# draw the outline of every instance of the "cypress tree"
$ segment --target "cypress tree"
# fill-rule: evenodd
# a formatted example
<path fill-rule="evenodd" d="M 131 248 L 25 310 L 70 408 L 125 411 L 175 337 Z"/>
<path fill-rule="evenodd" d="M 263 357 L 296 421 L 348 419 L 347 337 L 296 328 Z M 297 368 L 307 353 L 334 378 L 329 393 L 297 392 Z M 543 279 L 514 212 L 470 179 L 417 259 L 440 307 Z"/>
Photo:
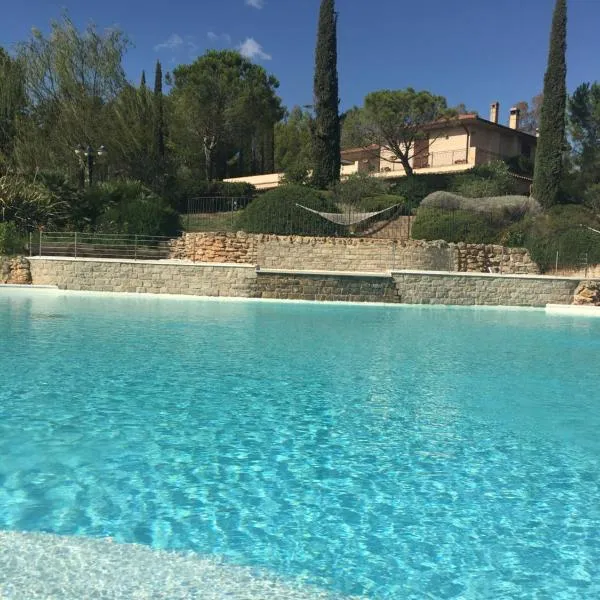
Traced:
<path fill-rule="evenodd" d="M 165 154 L 164 110 L 164 101 L 162 89 L 163 78 L 162 73 L 162 67 L 160 61 L 157 60 L 155 72 L 154 98 L 155 108 L 155 125 L 154 129 L 155 147 L 156 152 L 159 162 L 163 161 Z"/>
<path fill-rule="evenodd" d="M 337 64 L 337 19 L 334 0 L 322 0 L 320 10 L 315 60 L 314 89 L 314 98 L 315 120 L 313 126 L 313 139 L 314 159 L 313 184 L 322 189 L 340 180 L 340 132 Z"/>
<path fill-rule="evenodd" d="M 545 74 L 539 136 L 536 155 L 533 188 L 533 195 L 543 206 L 548 207 L 554 205 L 559 201 L 561 180 L 563 169 L 563 154 L 566 142 L 565 133 L 566 99 L 566 39 L 567 11 L 566 0 L 557 0 L 553 17 L 547 70 Z"/>
<path fill-rule="evenodd" d="M 145 70 L 143 70 L 142 73 L 141 77 L 140 86 L 141 89 L 145 89 L 146 87 L 146 77 Z"/>

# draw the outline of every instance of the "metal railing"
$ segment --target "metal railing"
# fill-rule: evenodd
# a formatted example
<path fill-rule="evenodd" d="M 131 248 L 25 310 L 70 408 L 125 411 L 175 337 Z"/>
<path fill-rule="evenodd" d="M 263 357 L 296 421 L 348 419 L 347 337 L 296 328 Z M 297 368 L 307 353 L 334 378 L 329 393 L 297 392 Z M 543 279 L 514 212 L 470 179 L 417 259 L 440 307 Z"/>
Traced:
<path fill-rule="evenodd" d="M 186 212 L 182 217 L 183 224 L 187 232 L 218 231 L 236 231 L 238 212 L 246 207 L 252 199 L 251 197 L 196 197 L 194 198 L 189 198 L 187 202 Z"/>
<path fill-rule="evenodd" d="M 42 231 L 30 234 L 29 243 L 29 250 L 30 256 L 86 258 L 116 258 L 138 260 L 154 260 L 169 259 L 171 246 L 171 238 L 155 236 L 148 236 L 117 234 L 109 234 L 70 232 L 47 232 Z"/>

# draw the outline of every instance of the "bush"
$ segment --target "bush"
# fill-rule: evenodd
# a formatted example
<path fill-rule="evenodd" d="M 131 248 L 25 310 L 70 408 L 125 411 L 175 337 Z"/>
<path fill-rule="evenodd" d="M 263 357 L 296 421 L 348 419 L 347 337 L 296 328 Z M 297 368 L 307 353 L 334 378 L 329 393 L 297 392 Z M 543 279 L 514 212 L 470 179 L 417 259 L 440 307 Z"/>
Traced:
<path fill-rule="evenodd" d="M 370 175 L 359 173 L 354 173 L 335 187 L 335 195 L 337 202 L 350 206 L 358 206 L 363 198 L 379 196 L 387 194 L 389 186 L 381 180 Z"/>
<path fill-rule="evenodd" d="M 587 188 L 584 194 L 584 199 L 585 205 L 596 212 L 600 212 L 600 184 L 595 184 Z"/>
<path fill-rule="evenodd" d="M 517 187 L 516 180 L 510 173 L 508 165 L 503 160 L 491 163 L 477 166 L 467 172 L 456 175 L 451 182 L 450 190 L 465 197 L 476 198 L 488 197 L 515 194 Z"/>
<path fill-rule="evenodd" d="M 435 174 L 423 175 L 422 174 L 403 178 L 396 181 L 390 186 L 390 193 L 403 197 L 407 200 L 408 204 L 414 208 L 418 207 L 424 198 L 433 192 L 440 190 L 445 190 L 450 186 L 451 176 L 442 174 Z"/>
<path fill-rule="evenodd" d="M 581 268 L 587 258 L 588 264 L 600 264 L 600 234 L 590 231 L 587 227 L 600 230 L 600 218 L 587 208 L 580 205 L 557 205 L 548 210 L 547 213 L 538 216 L 534 219 L 524 222 L 521 230 L 523 243 L 542 270 L 550 269 L 555 266 L 558 250 L 558 260 L 561 267 Z"/>
<path fill-rule="evenodd" d="M 64 217 L 59 228 L 76 231 L 86 231 L 95 216 L 91 207 L 85 202 L 83 192 L 76 187 L 63 173 L 56 171 L 41 171 L 36 174 L 35 180 L 46 189 L 55 202 L 61 206 L 64 212 Z"/>
<path fill-rule="evenodd" d="M 357 207 L 366 212 L 372 212 L 381 211 L 394 206 L 399 205 L 397 211 L 400 214 L 410 214 L 410 209 L 406 200 L 406 199 L 400 196 L 389 194 L 362 198 Z"/>
<path fill-rule="evenodd" d="M 89 203 L 102 209 L 93 227 L 96 232 L 105 233 L 133 234 L 148 236 L 176 236 L 181 229 L 179 216 L 169 205 L 167 201 L 156 195 L 138 181 L 107 182 L 89 190 L 87 194 Z"/>
<path fill-rule="evenodd" d="M 19 233 L 16 226 L 13 222 L 0 222 L 0 255 L 8 255 L 17 254 L 23 251 L 24 246 L 23 239 Z"/>
<path fill-rule="evenodd" d="M 420 207 L 412 227 L 412 235 L 413 239 L 434 240 L 444 240 L 448 242 L 485 243 L 495 243 L 500 232 L 489 217 L 481 213 L 462 210 L 443 210 Z"/>
<path fill-rule="evenodd" d="M 187 212 L 188 200 L 198 198 L 246 198 L 250 199 L 256 195 L 256 188 L 251 183 L 238 182 L 206 181 L 200 173 L 195 172 L 188 168 L 181 168 L 169 185 L 165 196 L 171 205 L 183 213 Z M 217 200 L 214 204 L 214 212 L 228 211 L 229 209 L 226 201 L 219 203 Z"/>
<path fill-rule="evenodd" d="M 343 233 L 343 228 L 328 221 L 317 215 L 297 206 L 299 204 L 318 211 L 334 213 L 339 213 L 338 209 L 332 201 L 311 188 L 297 185 L 283 185 L 258 197 L 240 214 L 239 227 L 243 230 L 250 233 L 269 233 L 285 235 L 293 234 L 302 235 L 333 235 Z"/>

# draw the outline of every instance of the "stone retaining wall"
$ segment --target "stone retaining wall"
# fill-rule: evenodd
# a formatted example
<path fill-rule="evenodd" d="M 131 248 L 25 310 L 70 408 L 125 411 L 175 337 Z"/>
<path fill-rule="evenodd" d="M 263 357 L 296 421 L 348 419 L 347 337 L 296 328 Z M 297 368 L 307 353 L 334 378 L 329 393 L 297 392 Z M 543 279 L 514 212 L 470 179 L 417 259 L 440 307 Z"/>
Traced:
<path fill-rule="evenodd" d="M 578 279 L 561 279 L 548 277 L 516 276 L 504 276 L 445 273 L 404 273 L 393 274 L 401 303 L 411 304 L 478 305 L 516 306 L 542 307 L 548 304 L 572 304 L 574 293 L 580 282 Z"/>
<path fill-rule="evenodd" d="M 363 274 L 359 276 L 355 275 L 333 274 L 270 272 L 259 271 L 257 281 L 257 297 L 265 298 L 307 300 L 314 301 L 342 301 L 399 303 L 399 298 L 395 283 L 392 277 Z"/>
<path fill-rule="evenodd" d="M 258 270 L 252 265 L 186 264 L 164 261 L 131 261 L 123 260 L 34 258 L 29 259 L 33 284 L 56 285 L 63 289 L 120 292 L 137 292 L 260 298 L 401 303 L 414 304 L 542 306 L 548 304 L 570 304 L 581 279 L 531 276 L 436 272 L 417 272 L 403 271 L 385 275 L 372 273 L 328 273 L 276 270 Z"/>
<path fill-rule="evenodd" d="M 505 248 L 499 245 L 453 244 L 442 241 L 396 240 L 365 238 L 341 238 L 238 233 L 190 233 L 172 242 L 171 257 L 199 262 L 236 263 L 257 264 L 265 268 L 276 269 L 375 272 L 386 272 L 402 269 L 455 271 L 466 272 L 539 273 L 539 269 L 524 248 Z"/>
<path fill-rule="evenodd" d="M 95 291 L 176 294 L 207 296 L 252 297 L 256 295 L 256 269 L 252 266 L 174 264 L 161 262 L 79 259 L 55 259 L 31 258 L 31 274 L 34 285 L 57 285 L 60 289 Z"/>

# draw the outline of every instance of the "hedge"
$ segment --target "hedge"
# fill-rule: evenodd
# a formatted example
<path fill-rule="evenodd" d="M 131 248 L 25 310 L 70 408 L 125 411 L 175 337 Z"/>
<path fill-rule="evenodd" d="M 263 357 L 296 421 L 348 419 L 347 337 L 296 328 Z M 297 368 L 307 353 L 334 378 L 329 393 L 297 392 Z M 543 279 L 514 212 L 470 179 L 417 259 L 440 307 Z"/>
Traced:
<path fill-rule="evenodd" d="M 333 201 L 323 196 L 315 190 L 305 186 L 295 185 L 283 185 L 256 198 L 240 215 L 238 223 L 239 228 L 249 233 L 269 233 L 285 235 L 339 235 L 344 233 L 344 228 L 298 206 L 299 204 L 315 210 L 337 214 L 339 210 Z"/>

